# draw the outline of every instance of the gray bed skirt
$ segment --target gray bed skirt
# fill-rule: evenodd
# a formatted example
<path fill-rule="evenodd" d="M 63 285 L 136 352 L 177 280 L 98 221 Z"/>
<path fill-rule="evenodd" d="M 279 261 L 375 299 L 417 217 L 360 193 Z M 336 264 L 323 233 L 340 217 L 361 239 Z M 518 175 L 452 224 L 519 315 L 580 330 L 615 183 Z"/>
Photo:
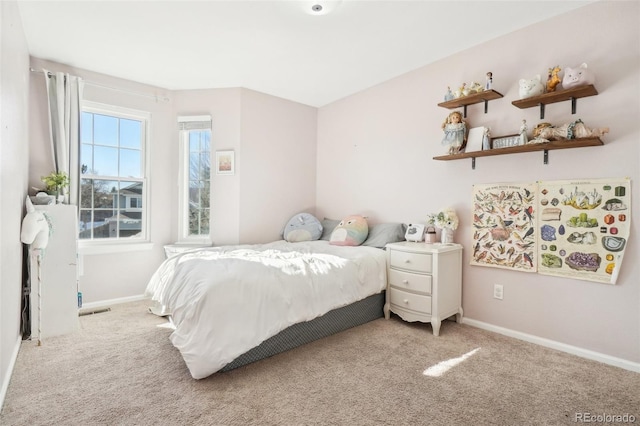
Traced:
<path fill-rule="evenodd" d="M 266 340 L 256 347 L 235 359 L 220 370 L 222 372 L 231 370 L 294 348 L 368 322 L 383 317 L 383 306 L 385 302 L 385 296 L 384 292 L 376 294 L 354 303 L 331 311 L 319 317 L 307 322 L 295 324 Z"/>

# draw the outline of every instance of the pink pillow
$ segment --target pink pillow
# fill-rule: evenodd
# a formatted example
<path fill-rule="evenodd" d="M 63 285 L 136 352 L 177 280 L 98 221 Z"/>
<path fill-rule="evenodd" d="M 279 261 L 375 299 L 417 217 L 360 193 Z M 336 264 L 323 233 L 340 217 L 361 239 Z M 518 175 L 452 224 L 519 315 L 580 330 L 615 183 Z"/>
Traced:
<path fill-rule="evenodd" d="M 353 215 L 354 216 L 349 216 L 343 219 L 333 231 L 330 238 L 330 244 L 341 246 L 357 246 L 362 244 L 366 239 L 368 235 L 368 225 L 367 221 L 363 216 Z"/>

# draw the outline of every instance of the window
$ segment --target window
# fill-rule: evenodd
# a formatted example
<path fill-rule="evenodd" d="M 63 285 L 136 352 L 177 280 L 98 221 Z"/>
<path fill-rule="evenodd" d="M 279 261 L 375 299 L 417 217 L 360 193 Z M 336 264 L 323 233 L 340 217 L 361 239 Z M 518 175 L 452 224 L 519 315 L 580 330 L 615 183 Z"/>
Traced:
<path fill-rule="evenodd" d="M 84 102 L 81 120 L 80 152 L 79 239 L 83 241 L 140 242 L 147 239 L 147 187 L 145 150 L 149 117 L 148 113 L 93 103 Z"/>
<path fill-rule="evenodd" d="M 180 241 L 210 243 L 210 195 L 211 157 L 211 116 L 193 116 L 191 117 L 178 117 L 180 137 L 181 166 L 180 171 L 181 176 L 180 197 Z"/>

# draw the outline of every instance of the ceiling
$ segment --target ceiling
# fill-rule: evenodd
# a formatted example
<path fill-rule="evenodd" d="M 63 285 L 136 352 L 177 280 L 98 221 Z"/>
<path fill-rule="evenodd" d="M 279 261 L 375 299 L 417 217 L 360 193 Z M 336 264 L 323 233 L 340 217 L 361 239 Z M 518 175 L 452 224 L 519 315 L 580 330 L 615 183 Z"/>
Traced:
<path fill-rule="evenodd" d="M 30 54 L 35 57 L 172 90 L 243 87 L 313 106 L 319 107 L 471 47 L 534 23 L 588 4 L 593 1 L 436 1 L 418 0 L 266 1 L 161 1 L 157 0 L 125 1 L 104 0 L 62 1 L 17 0 Z M 320 3 L 328 13 L 313 15 L 310 7 Z"/>

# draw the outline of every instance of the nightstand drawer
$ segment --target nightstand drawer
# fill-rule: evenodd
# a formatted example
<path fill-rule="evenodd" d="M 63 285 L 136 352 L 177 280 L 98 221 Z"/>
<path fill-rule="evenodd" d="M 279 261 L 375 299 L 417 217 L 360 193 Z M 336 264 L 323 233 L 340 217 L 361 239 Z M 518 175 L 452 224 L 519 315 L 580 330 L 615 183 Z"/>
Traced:
<path fill-rule="evenodd" d="M 432 277 L 429 275 L 422 275 L 401 271 L 394 269 L 389 269 L 389 281 L 390 285 L 408 290 L 429 294 L 431 294 L 432 284 Z"/>
<path fill-rule="evenodd" d="M 425 254 L 411 253 L 398 250 L 391 250 L 390 255 L 390 266 L 392 267 L 424 273 L 430 273 L 432 270 L 432 256 L 429 254 Z"/>
<path fill-rule="evenodd" d="M 431 314 L 431 297 L 427 296 L 410 293 L 391 288 L 390 291 L 390 303 L 401 308 L 407 309 L 422 313 Z"/>

